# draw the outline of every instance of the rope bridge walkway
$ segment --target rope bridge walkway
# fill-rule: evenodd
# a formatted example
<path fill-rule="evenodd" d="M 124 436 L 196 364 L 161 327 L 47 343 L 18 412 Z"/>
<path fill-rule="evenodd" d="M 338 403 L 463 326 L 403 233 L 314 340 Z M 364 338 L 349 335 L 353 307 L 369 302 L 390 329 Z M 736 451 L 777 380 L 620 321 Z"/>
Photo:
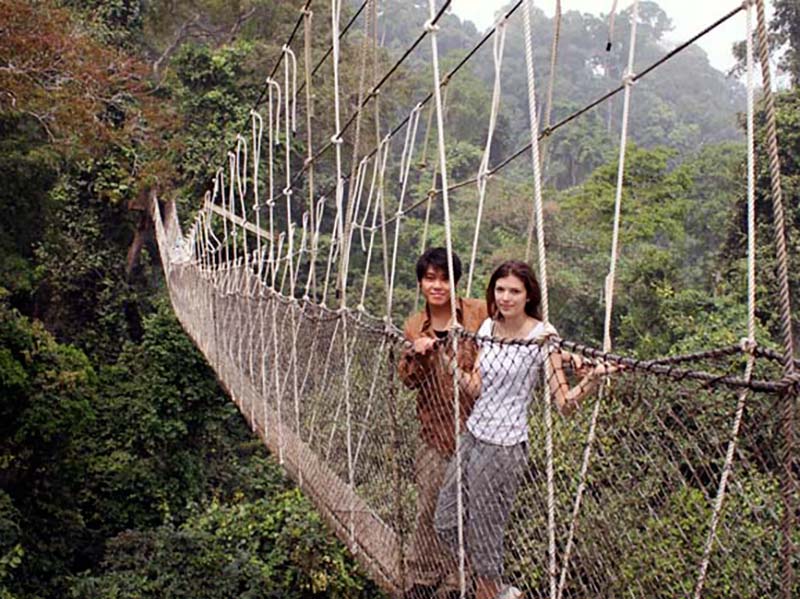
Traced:
<path fill-rule="evenodd" d="M 376 46 L 378 13 L 375 0 L 366 0 L 342 29 L 340 0 L 318 10 L 330 18 L 320 26 L 307 0 L 247 126 L 185 234 L 173 202 L 152 200 L 159 251 L 175 313 L 249 423 L 375 581 L 393 596 L 407 592 L 419 571 L 438 571 L 466 596 L 480 576 L 500 576 L 528 597 L 797 597 L 797 460 L 793 443 L 797 378 L 791 334 L 777 147 L 770 115 L 770 161 L 785 336 L 782 354 L 766 350 L 755 339 L 755 293 L 752 4 L 759 10 L 757 32 L 768 112 L 771 104 L 763 3 L 745 2 L 691 41 L 743 10 L 747 13 L 748 73 L 749 326 L 740 345 L 646 361 L 613 353 L 611 333 L 628 121 L 633 83 L 688 45 L 684 44 L 638 74 L 633 73 L 637 1 L 633 4 L 627 72 L 620 87 L 557 123 L 550 123 L 553 68 L 543 128 L 538 123 L 529 2 L 517 2 L 466 58 L 442 78 L 438 66 L 437 25 L 449 4 L 429 4 L 430 18 L 413 46 L 382 76 Z M 530 151 L 533 187 L 529 252 L 537 258 L 545 333 L 512 343 L 458 327 L 438 342 L 426 364 L 408 368 L 410 346 L 399 327 L 411 299 L 397 286 L 399 257 L 415 249 L 403 245 L 404 216 L 425 214 L 421 246 L 426 246 L 434 214 L 440 213 L 452 272 L 451 195 L 470 186 L 477 204 L 466 296 L 472 294 L 483 209 L 494 174 Z M 548 286 L 540 169 L 546 136 L 621 91 L 624 97 L 610 269 L 605 279 L 604 343 L 599 349 L 557 337 L 549 326 Z M 495 79 L 484 155 L 473 180 L 449 184 L 444 124 L 446 84 L 478 49 L 492 38 Z M 531 143 L 505 160 L 489 157 L 501 98 L 501 73 L 507 25 L 522 11 L 529 99 Z M 381 134 L 382 105 L 391 103 L 391 76 L 424 38 L 430 38 L 433 90 L 386 134 Z M 569 385 L 580 379 L 575 358 L 615 366 L 572 416 L 561 418 L 557 378 L 564 363 Z M 357 55 L 360 81 L 350 82 L 355 111 L 343 125 L 339 69 L 342 38 L 361 17 L 365 26 Z M 534 389 L 522 406 L 488 406 L 469 379 L 465 361 L 480 361 L 480 385 Z M 333 132 L 319 132 L 312 84 L 320 68 L 331 62 Z M 433 134 L 437 157 L 430 192 L 412 204 L 409 199 Z M 331 46 L 316 63 L 312 62 L 315 25 L 330 35 Z M 291 48 L 300 29 L 305 32 L 300 61 Z M 556 64 L 560 8 L 558 4 L 551 63 Z M 476 438 L 490 430 L 497 442 L 482 445 Z M 431 430 L 449 432 L 431 442 Z"/>

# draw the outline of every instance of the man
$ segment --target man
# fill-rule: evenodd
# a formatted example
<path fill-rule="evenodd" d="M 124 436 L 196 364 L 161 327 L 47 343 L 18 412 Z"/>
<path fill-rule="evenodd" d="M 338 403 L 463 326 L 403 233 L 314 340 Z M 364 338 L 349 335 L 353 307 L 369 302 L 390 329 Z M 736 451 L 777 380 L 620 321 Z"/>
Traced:
<path fill-rule="evenodd" d="M 416 267 L 417 280 L 426 303 L 424 309 L 408 319 L 404 326 L 404 335 L 413 346 L 404 352 L 398 367 L 399 376 L 406 386 L 417 390 L 417 415 L 419 420 L 421 441 L 415 455 L 415 473 L 418 495 L 415 533 L 412 539 L 409 569 L 412 586 L 407 596 L 414 599 L 441 597 L 460 591 L 457 565 L 439 539 L 432 525 L 436 504 L 446 468 L 455 448 L 454 390 L 452 370 L 448 367 L 453 361 L 451 341 L 447 339 L 452 323 L 451 293 L 447 254 L 443 247 L 430 248 L 419 257 Z M 485 301 L 457 297 L 456 316 L 459 324 L 468 332 L 475 333 L 487 316 Z M 477 355 L 475 342 L 460 340 L 456 363 L 461 371 L 472 372 Z M 459 385 L 459 418 L 462 431 L 475 400 L 474 390 Z M 452 281 L 457 286 L 462 271 L 460 259 L 454 253 Z"/>

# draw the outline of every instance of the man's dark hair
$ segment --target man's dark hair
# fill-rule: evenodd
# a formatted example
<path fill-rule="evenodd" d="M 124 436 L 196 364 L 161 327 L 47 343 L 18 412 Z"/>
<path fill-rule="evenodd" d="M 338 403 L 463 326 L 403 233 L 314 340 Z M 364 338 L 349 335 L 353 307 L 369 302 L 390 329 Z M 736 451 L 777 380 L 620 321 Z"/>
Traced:
<path fill-rule="evenodd" d="M 442 247 L 434 247 L 426 250 L 419 258 L 416 265 L 416 273 L 418 282 L 422 281 L 429 267 L 439 270 L 445 274 L 449 274 L 447 255 L 446 249 Z M 457 254 L 453 253 L 453 277 L 454 285 L 458 283 L 462 274 L 462 267 L 461 262 Z"/>

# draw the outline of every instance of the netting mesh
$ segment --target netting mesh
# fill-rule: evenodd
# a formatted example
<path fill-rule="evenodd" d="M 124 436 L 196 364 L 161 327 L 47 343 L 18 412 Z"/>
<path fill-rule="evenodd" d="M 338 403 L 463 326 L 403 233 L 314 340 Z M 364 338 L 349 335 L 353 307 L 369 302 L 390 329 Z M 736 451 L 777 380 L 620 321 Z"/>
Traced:
<path fill-rule="evenodd" d="M 430 94 L 408 111 L 407 90 L 391 76 L 425 35 L 433 37 L 444 8 L 426 24 L 421 38 L 379 79 L 386 58 L 376 51 L 377 2 L 366 0 L 342 32 L 361 18 L 365 31 L 360 46 L 339 43 L 338 13 L 330 22 L 304 9 L 305 53 L 294 57 L 291 38 L 283 49 L 284 79 L 268 77 L 262 110 L 251 113 L 252 138 L 239 137 L 186 238 L 171 203 L 164 214 L 155 200 L 153 214 L 160 254 L 175 312 L 253 428 L 375 580 L 393 595 L 412 590 L 414 598 L 451 590 L 484 597 L 508 584 L 527 597 L 751 597 L 800 595 L 791 573 L 799 538 L 791 511 L 798 505 L 797 458 L 791 454 L 793 379 L 784 377 L 779 358 L 751 343 L 651 361 L 610 354 L 556 337 L 539 336 L 523 342 L 505 343 L 472 330 L 451 332 L 428 355 L 416 355 L 396 324 L 421 305 L 408 250 L 459 239 L 461 255 L 473 240 L 466 295 L 484 287 L 497 247 L 522 250 L 530 207 L 529 172 L 498 178 L 499 171 L 536 146 L 534 125 L 530 144 L 508 157 L 491 156 L 493 124 L 488 127 L 484 155 L 464 155 L 447 169 L 457 181 L 448 189 L 440 169 L 447 159 Z M 594 223 L 597 214 L 580 215 L 589 202 L 577 200 L 558 207 L 565 227 L 548 221 L 548 237 L 561 278 L 586 279 L 584 295 L 555 288 L 554 320 L 569 331 L 588 309 L 590 335 L 600 331 L 603 307 L 610 327 L 612 291 L 604 278 L 612 223 Z M 496 87 L 486 121 L 519 115 L 501 102 L 500 85 L 506 20 L 500 20 L 493 55 L 483 41 L 441 80 L 443 86 L 471 57 L 494 62 Z M 576 356 L 617 370 L 587 394 L 573 415 L 559 414 L 562 393 L 586 381 Z M 547 135 L 624 89 L 627 97 L 632 79 L 626 77 L 620 87 L 547 128 Z M 575 218 L 592 220 L 589 239 L 573 239 L 569 222 Z M 302 68 L 308 103 L 318 93 L 318 110 L 305 106 L 292 81 Z M 339 77 L 337 65 L 348 60 L 361 65 L 358 82 Z M 339 87 L 359 104 L 344 125 Z M 315 26 L 333 41 L 328 53 L 311 43 Z M 510 17 L 523 4 L 517 1 L 507 14 L 512 44 L 522 25 Z M 404 119 L 388 133 L 382 130 L 381 111 Z M 447 222 L 444 203 L 468 218 L 459 224 Z M 622 262 L 639 252 L 635 242 L 622 250 Z M 604 306 L 584 306 L 601 293 Z M 334 72 L 319 68 L 329 58 Z M 641 72 L 650 72 L 674 51 Z M 745 379 L 747 361 L 755 366 Z"/>
<path fill-rule="evenodd" d="M 475 585 L 483 577 L 499 578 L 531 597 L 575 597 L 594 596 L 669 597 L 693 595 L 697 584 L 739 407 L 745 407 L 702 593 L 706 597 L 767 597 L 779 592 L 782 501 L 780 493 L 781 449 L 780 416 L 782 400 L 779 363 L 761 358 L 749 383 L 741 378 L 747 355 L 733 347 L 673 360 L 644 362 L 608 355 L 604 359 L 623 368 L 589 396 L 572 417 L 561 417 L 552 405 L 552 459 L 548 459 L 548 408 L 544 383 L 547 355 L 582 353 L 588 362 L 600 353 L 559 339 L 508 344 L 463 332 L 458 335 L 459 355 L 454 360 L 451 337 L 441 341 L 412 381 L 397 370 L 410 348 L 399 331 L 361 310 L 333 310 L 275 293 L 251 269 L 231 263 L 204 268 L 194 262 L 177 260 L 180 234 L 173 212 L 156 216 L 158 238 L 177 315 L 253 427 L 375 579 L 393 594 L 405 591 L 425 573 L 431 586 L 458 588 L 458 516 L 461 512 L 466 585 Z M 531 389 L 520 406 L 481 406 L 482 396 L 459 384 L 461 483 L 455 482 L 457 462 L 446 446 L 455 440 L 452 366 L 463 371 L 471 353 L 485 384 L 493 376 L 501 385 Z M 443 436 L 437 442 L 421 429 L 425 426 Z M 567 368 L 569 385 L 580 379 Z M 492 418 L 475 422 L 476 413 Z M 596 428 L 589 438 L 596 407 Z"/>

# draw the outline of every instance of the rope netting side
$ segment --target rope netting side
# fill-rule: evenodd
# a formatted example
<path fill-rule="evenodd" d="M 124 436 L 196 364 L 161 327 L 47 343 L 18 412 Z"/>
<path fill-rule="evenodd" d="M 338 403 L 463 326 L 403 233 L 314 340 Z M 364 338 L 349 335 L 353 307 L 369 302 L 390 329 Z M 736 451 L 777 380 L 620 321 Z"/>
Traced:
<path fill-rule="evenodd" d="M 448 339 L 438 344 L 432 367 L 418 381 L 397 380 L 397 366 L 407 347 L 399 332 L 357 310 L 334 311 L 279 295 L 258 281 L 256 291 L 246 289 L 243 267 L 205 271 L 188 261 L 171 265 L 168 279 L 177 315 L 234 396 L 245 406 L 244 415 L 277 455 L 281 448 L 285 467 L 296 478 L 302 469 L 304 490 L 343 539 L 355 538 L 356 554 L 366 569 L 393 594 L 406 587 L 409 552 L 419 528 L 413 517 L 422 490 L 417 487 L 415 467 L 441 468 L 449 459 L 414 460 L 424 447 L 416 397 L 421 391 L 440 403 L 426 422 L 446 431 L 452 429 L 452 345 Z M 570 570 L 562 596 L 672 596 L 691 594 L 706 538 L 719 473 L 724 469 L 729 425 L 737 408 L 734 394 L 725 386 L 709 387 L 700 377 L 677 380 L 644 367 L 620 373 L 597 424 L 597 451 L 589 473 L 581 513 L 581 534 L 576 536 Z M 464 547 L 468 576 L 488 564 L 501 564 L 503 579 L 531 597 L 549 597 L 547 457 L 540 385 L 526 418 L 527 452 L 508 458 L 518 473 L 511 487 L 498 468 L 465 453 Z M 776 455 L 781 443 L 777 393 L 762 393 L 743 419 L 736 453 L 739 466 L 731 473 L 703 596 L 751 597 L 768 595 L 779 587 L 779 564 L 772 558 L 780 536 L 780 496 Z M 555 539 L 567 538 L 582 457 L 581 449 L 592 412 L 588 405 L 570 418 L 553 418 L 553 467 Z M 484 366 L 511 381 L 531 378 L 542 350 L 536 343 L 505 343 L 460 332 L 459 349 L 473 344 L 481 356 L 510 351 L 512 355 Z M 738 370 L 745 354 L 723 352 L 695 364 L 717 373 Z M 509 414 L 498 414 L 491 427 L 512 441 L 520 433 L 519 421 Z M 229 322 L 227 330 L 218 330 L 225 310 L 266 328 L 263 336 Z M 440 539 L 422 539 L 422 555 L 432 560 L 450 556 Z M 348 458 L 344 394 L 350 395 L 353 450 Z M 513 500 L 499 506 L 508 512 L 504 524 L 482 516 L 496 512 L 498 499 L 510 494 Z M 291 393 L 296 383 L 301 404 L 299 428 Z M 163 226 L 158 226 L 159 246 L 169 256 Z M 270 340 L 273 326 L 280 343 L 275 353 Z M 345 385 L 344 356 L 349 356 L 349 385 Z M 288 347 L 296 339 L 295 367 Z"/>
<path fill-rule="evenodd" d="M 337 65 L 359 56 L 340 44 L 340 0 L 331 0 L 331 20 L 314 20 L 304 4 L 304 52 L 283 47 L 284 80 L 267 79 L 265 115 L 251 113 L 250 140 L 240 139 L 184 242 L 172 207 L 163 215 L 154 203 L 158 244 L 175 312 L 250 423 L 369 572 L 391 594 L 407 590 L 420 566 L 444 573 L 437 582 L 465 594 L 481 578 L 494 577 L 532 597 L 617 596 L 762 596 L 776 593 L 781 573 L 774 557 L 787 504 L 780 494 L 780 396 L 790 385 L 771 362 L 757 362 L 753 336 L 745 346 L 650 361 L 612 354 L 610 341 L 599 349 L 552 337 L 545 344 L 561 359 L 551 363 L 541 344 L 501 342 L 457 329 L 437 346 L 415 379 L 406 378 L 399 367 L 410 347 L 394 324 L 412 303 L 405 249 L 411 234 L 403 229 L 418 205 L 441 211 L 450 261 L 452 248 L 442 94 L 447 79 L 438 72 L 436 27 L 443 10 L 430 3 L 425 33 L 431 39 L 434 101 L 428 125 L 421 117 L 424 102 L 416 104 L 400 126 L 381 137 L 379 111 L 374 112 L 375 149 L 362 149 L 369 124 L 361 122 L 361 111 L 391 85 L 391 75 L 378 79 L 376 56 L 367 92 L 367 49 L 376 41 L 376 2 L 367 0 L 344 29 L 364 18 L 359 77 L 341 81 Z M 582 378 L 569 370 L 573 354 L 625 367 L 617 382 L 595 399 L 568 420 L 552 413 L 551 380 L 560 380 L 562 362 L 572 385 Z M 525 404 L 492 411 L 489 434 L 480 419 L 480 399 L 463 386 L 462 357 L 471 352 L 484 357 L 481 375 L 536 389 Z M 312 64 L 321 65 L 307 40 L 320 26 L 331 38 L 334 134 L 322 143 L 312 129 Z M 493 28 L 496 76 L 486 144 L 477 176 L 476 228 L 469 279 L 473 281 L 480 215 L 489 177 L 508 161 L 489 169 L 492 133 L 500 105 L 500 76 L 505 32 L 504 19 Z M 526 46 L 537 242 L 547 321 L 547 289 L 538 127 L 531 48 Z M 431 174 L 414 159 L 417 143 L 436 129 L 438 154 L 430 193 L 416 201 L 408 196 Z M 358 97 L 356 112 L 342 125 L 340 97 Z M 518 2 L 505 18 L 523 4 L 526 45 L 530 46 L 530 2 Z M 449 441 L 431 452 L 430 430 L 447 431 Z M 449 544 L 445 525 L 432 530 L 426 521 L 455 524 L 454 545 Z M 304 69 L 305 104 L 298 95 L 297 69 Z M 431 472 L 432 488 L 421 487 L 420 469 Z M 335 164 L 321 162 L 327 146 L 335 150 Z M 628 97 L 633 80 L 632 63 L 623 86 Z M 759 393 L 744 412 L 744 398 L 749 391 Z M 304 134 L 307 141 L 301 159 L 297 150 Z M 431 408 L 425 419 L 420 414 L 421 404 Z M 506 452 L 486 458 L 498 446 Z M 273 210 L 280 195 L 284 210 Z M 455 486 L 446 494 L 450 474 Z"/>

